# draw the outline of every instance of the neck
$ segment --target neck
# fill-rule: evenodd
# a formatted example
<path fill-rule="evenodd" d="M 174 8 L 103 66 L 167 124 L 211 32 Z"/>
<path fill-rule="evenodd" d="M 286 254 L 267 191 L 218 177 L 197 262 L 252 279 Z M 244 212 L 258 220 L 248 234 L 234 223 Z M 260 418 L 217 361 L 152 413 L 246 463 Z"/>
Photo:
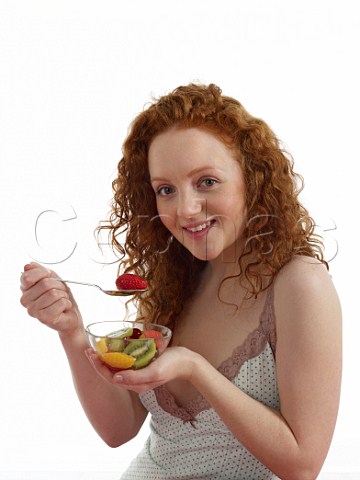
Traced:
<path fill-rule="evenodd" d="M 237 261 L 235 262 L 225 262 L 220 259 L 215 259 L 217 260 L 208 261 L 201 278 L 202 288 L 208 288 L 211 290 L 217 290 L 223 280 L 228 277 L 237 276 L 240 272 L 240 268 Z"/>
<path fill-rule="evenodd" d="M 219 277 L 220 279 L 224 278 L 228 276 L 238 275 L 240 273 L 239 260 L 244 248 L 244 244 L 243 241 L 238 241 L 226 250 L 224 250 L 220 256 L 212 260 L 208 261 L 207 268 L 208 272 L 211 277 Z"/>

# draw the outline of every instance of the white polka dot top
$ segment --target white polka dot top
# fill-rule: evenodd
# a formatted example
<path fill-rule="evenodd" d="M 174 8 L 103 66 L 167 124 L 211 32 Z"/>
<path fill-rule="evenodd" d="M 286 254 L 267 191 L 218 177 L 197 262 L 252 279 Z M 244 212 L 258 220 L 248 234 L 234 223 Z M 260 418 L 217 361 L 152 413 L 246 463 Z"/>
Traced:
<path fill-rule="evenodd" d="M 201 395 L 187 404 L 185 408 L 179 406 L 164 385 L 139 396 L 142 402 L 151 415 L 150 434 L 143 448 L 122 476 L 120 480 L 173 480 L 177 479 L 250 480 L 275 480 L 279 478 L 256 459 L 230 432 L 217 414 Z M 279 409 L 279 398 L 276 380 L 275 357 L 276 337 L 273 301 L 273 288 L 270 287 L 258 327 L 248 335 L 244 343 L 235 349 L 231 357 L 224 361 L 219 368 L 220 372 L 242 390 L 260 402 L 275 409 Z"/>

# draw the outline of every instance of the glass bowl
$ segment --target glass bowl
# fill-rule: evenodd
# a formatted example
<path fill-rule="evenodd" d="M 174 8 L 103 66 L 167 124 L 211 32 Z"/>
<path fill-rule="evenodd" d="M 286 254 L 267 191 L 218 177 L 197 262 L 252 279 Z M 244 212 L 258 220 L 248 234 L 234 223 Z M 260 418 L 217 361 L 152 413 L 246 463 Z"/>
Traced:
<path fill-rule="evenodd" d="M 140 369 L 145 367 L 162 354 L 168 345 L 172 335 L 172 331 L 167 327 L 150 323 L 131 321 L 103 321 L 90 324 L 85 329 L 88 339 L 90 345 L 97 354 L 103 363 L 112 371 L 119 371 L 127 369 Z"/>

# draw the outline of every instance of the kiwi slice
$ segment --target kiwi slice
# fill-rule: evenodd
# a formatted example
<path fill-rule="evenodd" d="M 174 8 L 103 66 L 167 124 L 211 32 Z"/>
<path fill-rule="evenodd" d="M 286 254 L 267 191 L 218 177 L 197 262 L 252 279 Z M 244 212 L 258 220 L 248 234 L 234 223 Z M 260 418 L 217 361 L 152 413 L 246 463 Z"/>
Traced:
<path fill-rule="evenodd" d="M 109 350 L 116 352 L 122 352 L 124 349 L 126 345 L 125 339 L 132 336 L 133 332 L 133 328 L 125 328 L 120 330 L 109 333 L 107 336 L 108 337 L 106 343 Z"/>
<path fill-rule="evenodd" d="M 127 327 L 110 333 L 107 336 L 107 337 L 112 338 L 118 338 L 122 339 L 127 337 L 131 337 L 133 333 L 133 328 L 129 327 L 128 329 Z"/>
<path fill-rule="evenodd" d="M 148 365 L 151 361 L 155 355 L 156 351 L 156 345 L 153 339 L 143 339 L 139 340 L 135 340 L 131 341 L 129 345 L 127 345 L 123 352 L 136 358 L 136 360 L 132 367 L 135 369 L 139 369 L 144 367 Z"/>
<path fill-rule="evenodd" d="M 111 338 L 107 339 L 106 343 L 108 350 L 110 350 L 114 352 L 121 352 L 124 350 L 126 343 L 125 344 L 125 339 L 119 338 Z"/>

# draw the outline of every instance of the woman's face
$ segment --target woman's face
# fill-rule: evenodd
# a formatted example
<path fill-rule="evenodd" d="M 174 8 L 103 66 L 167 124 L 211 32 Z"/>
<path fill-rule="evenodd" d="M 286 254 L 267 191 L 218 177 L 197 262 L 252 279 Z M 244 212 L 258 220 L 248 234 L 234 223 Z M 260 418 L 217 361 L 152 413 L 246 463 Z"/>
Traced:
<path fill-rule="evenodd" d="M 226 262 L 235 262 L 240 253 L 244 228 L 247 218 L 245 184 L 241 168 L 228 147 L 212 134 L 199 128 L 173 129 L 157 135 L 150 145 L 148 160 L 151 183 L 155 193 L 158 213 L 164 225 L 174 237 L 198 259 L 211 261 L 219 258 Z"/>

